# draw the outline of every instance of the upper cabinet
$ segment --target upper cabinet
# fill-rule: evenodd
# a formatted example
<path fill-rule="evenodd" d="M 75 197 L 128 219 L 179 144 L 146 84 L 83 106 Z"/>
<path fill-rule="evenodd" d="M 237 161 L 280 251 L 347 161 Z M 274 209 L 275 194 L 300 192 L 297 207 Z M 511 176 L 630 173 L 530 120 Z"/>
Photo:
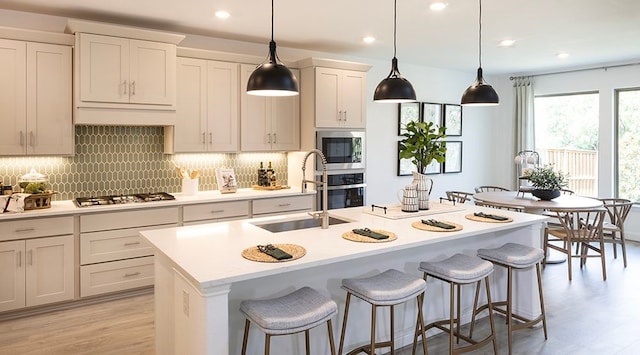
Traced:
<path fill-rule="evenodd" d="M 2 139 L 0 139 L 0 155 L 72 155 L 74 146 L 72 112 L 72 53 L 71 46 L 0 39 L 0 117 L 2 124 Z"/>
<path fill-rule="evenodd" d="M 371 66 L 363 64 L 310 58 L 299 62 L 302 71 L 301 102 L 302 115 L 305 120 L 312 119 L 312 128 L 365 128 L 366 122 L 366 72 Z"/>
<path fill-rule="evenodd" d="M 240 86 L 241 98 L 241 151 L 287 151 L 300 149 L 300 121 L 299 96 L 271 97 L 256 96 L 246 94 L 246 88 L 249 77 L 255 69 L 255 65 L 242 65 L 241 66 L 241 82 Z M 299 78 L 300 73 L 296 70 L 291 71 Z"/>
<path fill-rule="evenodd" d="M 173 125 L 175 121 L 176 91 L 176 46 L 185 36 L 128 27 L 104 24 L 86 21 L 69 20 L 65 31 L 76 34 L 75 71 L 75 124 L 138 125 Z"/>
<path fill-rule="evenodd" d="M 81 33 L 79 37 L 79 53 L 80 101 L 87 102 L 124 103 L 173 106 L 175 104 L 176 84 L 176 46 L 170 44 Z"/>
<path fill-rule="evenodd" d="M 176 121 L 175 126 L 165 128 L 165 153 L 202 152 L 236 152 L 239 148 L 238 129 L 239 125 L 238 88 L 238 64 L 232 63 L 189 58 L 177 58 L 177 94 Z"/>

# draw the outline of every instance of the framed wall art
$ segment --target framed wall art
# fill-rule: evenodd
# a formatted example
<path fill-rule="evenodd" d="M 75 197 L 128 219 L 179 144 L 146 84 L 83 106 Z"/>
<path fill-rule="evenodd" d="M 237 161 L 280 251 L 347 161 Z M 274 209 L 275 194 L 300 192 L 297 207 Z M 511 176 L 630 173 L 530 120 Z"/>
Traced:
<path fill-rule="evenodd" d="M 443 124 L 446 129 L 446 136 L 462 136 L 462 106 L 455 104 L 444 104 L 444 109 Z"/>
<path fill-rule="evenodd" d="M 426 103 L 422 103 L 422 122 L 432 122 L 436 129 L 441 126 L 442 122 L 442 104 L 424 102 Z"/>
<path fill-rule="evenodd" d="M 398 127 L 398 135 L 402 135 L 405 129 L 406 124 L 411 121 L 416 121 L 416 122 L 420 120 L 420 102 L 410 102 L 408 103 L 403 103 L 399 104 Z"/>
<path fill-rule="evenodd" d="M 447 150 L 445 156 L 445 161 L 443 164 L 443 173 L 458 173 L 462 172 L 462 145 L 463 141 L 446 141 L 445 143 Z"/>

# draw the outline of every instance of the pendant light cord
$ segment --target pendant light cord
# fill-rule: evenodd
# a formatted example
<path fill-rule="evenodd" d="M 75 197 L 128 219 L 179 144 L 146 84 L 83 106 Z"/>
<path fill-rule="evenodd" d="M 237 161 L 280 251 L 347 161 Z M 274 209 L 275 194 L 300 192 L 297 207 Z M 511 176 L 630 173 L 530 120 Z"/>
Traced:
<path fill-rule="evenodd" d="M 481 62 L 482 54 L 481 56 L 482 46 L 482 0 L 479 0 L 479 41 L 478 39 L 479 47 L 479 52 L 478 50 L 479 56 L 479 65 L 480 69 L 482 67 Z"/>
<path fill-rule="evenodd" d="M 271 7 L 272 7 L 271 22 L 271 41 L 274 41 L 274 0 L 270 1 L 272 2 Z"/>
<path fill-rule="evenodd" d="M 394 53 L 393 57 L 396 58 L 396 38 L 397 16 L 397 0 L 394 0 L 394 35 L 393 33 L 394 39 Z"/>

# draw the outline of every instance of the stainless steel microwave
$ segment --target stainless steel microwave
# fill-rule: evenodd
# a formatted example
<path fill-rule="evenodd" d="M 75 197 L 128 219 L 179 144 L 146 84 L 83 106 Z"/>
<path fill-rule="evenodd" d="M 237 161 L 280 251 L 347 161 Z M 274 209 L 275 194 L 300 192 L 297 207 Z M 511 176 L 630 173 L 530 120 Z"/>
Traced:
<path fill-rule="evenodd" d="M 364 152 L 365 142 L 365 131 L 334 131 L 316 131 L 316 148 L 320 150 L 324 154 L 327 161 L 327 170 L 333 170 L 365 169 L 365 156 Z M 317 164 L 317 170 L 322 170 L 322 166 L 320 161 L 316 158 Z"/>

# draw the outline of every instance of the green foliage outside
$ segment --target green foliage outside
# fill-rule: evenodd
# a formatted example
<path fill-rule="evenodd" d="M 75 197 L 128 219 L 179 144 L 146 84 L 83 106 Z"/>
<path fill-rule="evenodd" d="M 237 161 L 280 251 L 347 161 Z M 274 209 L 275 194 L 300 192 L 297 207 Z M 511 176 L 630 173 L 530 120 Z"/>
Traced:
<path fill-rule="evenodd" d="M 640 90 L 634 90 L 632 91 L 622 91 L 618 93 L 618 197 L 625 198 L 635 201 L 640 201 Z"/>

